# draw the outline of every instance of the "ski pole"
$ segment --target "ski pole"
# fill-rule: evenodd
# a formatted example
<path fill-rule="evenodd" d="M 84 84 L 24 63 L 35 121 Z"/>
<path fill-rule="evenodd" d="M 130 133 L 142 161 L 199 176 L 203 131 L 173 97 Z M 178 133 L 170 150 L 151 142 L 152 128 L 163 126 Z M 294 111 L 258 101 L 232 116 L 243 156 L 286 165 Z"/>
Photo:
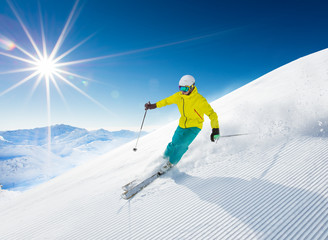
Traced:
<path fill-rule="evenodd" d="M 243 133 L 239 134 L 235 134 L 229 135 L 220 136 L 220 138 L 237 137 L 236 136 L 250 135 L 248 134 L 250 133 Z M 217 144 L 218 140 L 218 138 L 216 141 Z"/>
<path fill-rule="evenodd" d="M 144 123 L 148 108 L 147 110 L 146 108 L 144 115 L 140 130 L 138 136 L 137 141 L 135 147 L 134 149 L 133 147 L 133 151 L 137 151 L 137 146 L 140 136 Z M 150 101 L 149 102 L 150 104 Z"/>
<path fill-rule="evenodd" d="M 240 134 L 236 134 L 228 135 L 220 136 L 224 138 L 225 137 L 233 137 L 237 136 L 250 135 L 247 133 L 244 133 Z"/>

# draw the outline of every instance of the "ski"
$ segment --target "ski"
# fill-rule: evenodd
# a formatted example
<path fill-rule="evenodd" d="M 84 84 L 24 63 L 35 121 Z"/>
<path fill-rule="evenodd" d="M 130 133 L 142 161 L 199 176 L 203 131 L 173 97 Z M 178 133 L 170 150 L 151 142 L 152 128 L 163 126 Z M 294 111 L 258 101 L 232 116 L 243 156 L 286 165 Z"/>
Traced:
<path fill-rule="evenodd" d="M 138 193 L 147 186 L 159 177 L 165 173 L 159 172 L 157 172 L 140 183 L 131 188 L 126 191 L 121 195 L 123 199 L 128 200 L 135 196 Z M 126 186 L 130 184 L 125 185 Z"/>
<path fill-rule="evenodd" d="M 134 187 L 137 183 L 137 180 L 134 180 L 130 182 L 123 186 L 122 185 L 122 190 L 125 191 L 127 191 Z"/>

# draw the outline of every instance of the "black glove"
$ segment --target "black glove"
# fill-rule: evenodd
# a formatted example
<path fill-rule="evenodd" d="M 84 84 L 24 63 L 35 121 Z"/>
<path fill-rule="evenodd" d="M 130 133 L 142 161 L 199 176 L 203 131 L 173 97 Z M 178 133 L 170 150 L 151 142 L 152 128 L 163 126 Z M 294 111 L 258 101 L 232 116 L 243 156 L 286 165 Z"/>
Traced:
<path fill-rule="evenodd" d="M 213 127 L 212 132 L 210 136 L 211 141 L 213 142 L 220 137 L 220 133 L 219 128 L 214 128 Z"/>
<path fill-rule="evenodd" d="M 156 103 L 152 104 L 149 102 L 145 104 L 145 110 L 148 110 L 151 109 L 149 110 L 157 108 Z"/>

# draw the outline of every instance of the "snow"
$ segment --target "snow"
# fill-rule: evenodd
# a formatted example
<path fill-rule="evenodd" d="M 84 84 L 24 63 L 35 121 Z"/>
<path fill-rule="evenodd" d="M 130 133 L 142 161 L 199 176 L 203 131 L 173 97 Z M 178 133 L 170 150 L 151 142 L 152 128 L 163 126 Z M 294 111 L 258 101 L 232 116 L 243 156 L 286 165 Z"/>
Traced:
<path fill-rule="evenodd" d="M 0 205 L 1 239 L 328 239 L 328 112 L 326 108 L 328 101 L 328 48 L 295 61 L 277 69 L 210 104 L 219 115 L 221 135 L 248 133 L 248 135 L 220 139 L 216 144 L 209 141 L 211 131 L 208 119 L 203 129 L 179 164 L 164 176 L 158 179 L 129 201 L 120 198 L 121 186 L 136 178 L 143 178 L 158 168 L 163 161 L 161 156 L 179 121 L 175 121 L 140 139 L 137 153 L 133 151 L 134 143 L 130 143 L 115 149 L 96 159 L 88 162 L 48 182 L 16 196 Z"/>
<path fill-rule="evenodd" d="M 66 171 L 87 161 L 95 158 L 119 146 L 136 138 L 138 133 L 125 130 L 110 132 L 103 129 L 91 131 L 62 124 L 63 125 L 56 125 L 51 127 L 51 152 L 49 155 L 48 146 L 48 127 L 41 128 L 0 132 L 0 183 L 3 184 L 5 189 L 16 190 L 25 190 L 61 174 Z"/>
<path fill-rule="evenodd" d="M 7 142 L 4 138 L 5 137 L 0 136 L 0 141 Z"/>

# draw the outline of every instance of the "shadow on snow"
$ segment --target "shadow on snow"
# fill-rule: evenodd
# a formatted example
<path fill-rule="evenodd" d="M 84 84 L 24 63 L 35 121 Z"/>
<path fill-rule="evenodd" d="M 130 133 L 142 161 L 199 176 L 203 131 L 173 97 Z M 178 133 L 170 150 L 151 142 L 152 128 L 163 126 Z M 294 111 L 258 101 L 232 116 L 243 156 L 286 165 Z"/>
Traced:
<path fill-rule="evenodd" d="M 224 177 L 214 177 L 205 179 L 189 175 L 179 171 L 173 178 L 175 182 L 188 188 L 196 194 L 201 200 L 215 204 L 222 208 L 234 217 L 239 219 L 264 238 L 272 237 L 286 230 L 291 234 L 297 229 L 299 230 L 310 229 L 319 225 L 322 227 L 321 232 L 328 232 L 328 201 L 322 196 L 307 190 L 289 187 L 263 180 L 257 179 L 253 179 L 249 181 L 240 178 Z M 289 238 L 285 234 L 284 239 Z"/>

